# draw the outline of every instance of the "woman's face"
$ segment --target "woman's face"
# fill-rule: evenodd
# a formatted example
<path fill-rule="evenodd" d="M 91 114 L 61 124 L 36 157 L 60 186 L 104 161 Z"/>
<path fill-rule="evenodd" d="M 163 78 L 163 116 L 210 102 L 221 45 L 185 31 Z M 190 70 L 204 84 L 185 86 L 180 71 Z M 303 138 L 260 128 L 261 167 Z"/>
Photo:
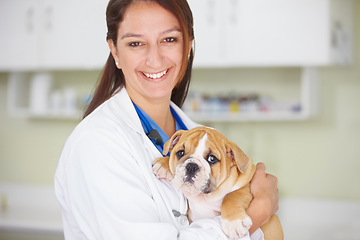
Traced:
<path fill-rule="evenodd" d="M 117 67 L 122 70 L 125 77 L 125 85 L 129 95 L 136 104 L 141 105 L 144 101 L 149 102 L 170 100 L 172 90 L 175 86 L 178 80 L 178 75 L 181 67 L 183 54 L 183 37 L 180 25 L 176 17 L 171 13 L 156 3 L 143 2 L 139 1 L 129 6 L 125 13 L 123 21 L 119 25 L 116 47 L 110 39 L 109 44 L 113 57 L 117 63 Z"/>

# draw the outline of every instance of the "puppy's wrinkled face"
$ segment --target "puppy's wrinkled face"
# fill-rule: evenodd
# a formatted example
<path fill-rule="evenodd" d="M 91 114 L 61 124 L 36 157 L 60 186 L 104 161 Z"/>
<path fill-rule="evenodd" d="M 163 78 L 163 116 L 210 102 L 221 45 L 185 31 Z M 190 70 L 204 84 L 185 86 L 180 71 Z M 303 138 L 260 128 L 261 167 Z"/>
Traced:
<path fill-rule="evenodd" d="M 178 136 L 171 139 L 172 149 L 169 162 L 170 171 L 171 171 L 174 177 L 172 181 L 173 185 L 184 193 L 185 196 L 189 198 L 202 194 L 208 194 L 215 190 L 229 175 L 231 166 L 236 165 L 228 152 L 227 153 L 226 145 L 227 139 L 213 130 L 214 132 L 204 128 L 197 130 L 183 132 Z"/>

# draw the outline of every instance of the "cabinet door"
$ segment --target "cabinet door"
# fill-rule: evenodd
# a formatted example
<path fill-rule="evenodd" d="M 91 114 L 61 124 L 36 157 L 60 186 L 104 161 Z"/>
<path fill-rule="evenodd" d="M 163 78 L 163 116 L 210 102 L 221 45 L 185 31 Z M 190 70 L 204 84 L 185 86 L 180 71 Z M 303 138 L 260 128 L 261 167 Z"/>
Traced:
<path fill-rule="evenodd" d="M 224 20 L 223 16 L 225 12 L 224 3 L 223 1 L 215 0 L 188 0 L 189 4 L 192 10 L 194 19 L 195 45 L 195 54 L 194 65 L 199 67 L 204 66 L 216 66 L 224 64 L 224 61 L 226 53 L 226 49 L 224 48 L 226 43 L 224 40 L 225 38 L 224 33 L 226 33 L 224 26 Z"/>
<path fill-rule="evenodd" d="M 195 24 L 196 49 L 195 66 L 201 67 L 228 66 L 301 66 L 339 64 L 346 64 L 351 62 L 352 43 L 352 0 L 225 0 L 189 0 L 193 12 Z"/>
<path fill-rule="evenodd" d="M 229 55 L 229 61 L 242 65 L 297 65 L 317 63 L 325 63 L 328 59 L 328 50 L 330 49 L 329 2 L 328 0 L 239 0 L 235 1 L 229 1 L 229 8 L 230 16 L 235 16 L 229 19 L 228 29 L 230 37 L 227 44 Z"/>
<path fill-rule="evenodd" d="M 87 1 L 85 0 L 65 0 L 59 1 L 45 0 L 42 6 L 43 15 L 41 45 L 41 66 L 45 68 L 56 69 L 72 69 L 99 68 L 103 66 L 109 52 L 106 41 L 106 18 L 105 14 L 106 8 L 106 1 L 100 0 Z"/>
<path fill-rule="evenodd" d="M 0 0 L 0 31 L 1 35 L 0 40 L 0 70 L 6 71 L 20 69 L 32 69 L 37 65 L 38 35 L 38 26 L 39 10 L 38 5 L 39 1 L 29 0 Z"/>

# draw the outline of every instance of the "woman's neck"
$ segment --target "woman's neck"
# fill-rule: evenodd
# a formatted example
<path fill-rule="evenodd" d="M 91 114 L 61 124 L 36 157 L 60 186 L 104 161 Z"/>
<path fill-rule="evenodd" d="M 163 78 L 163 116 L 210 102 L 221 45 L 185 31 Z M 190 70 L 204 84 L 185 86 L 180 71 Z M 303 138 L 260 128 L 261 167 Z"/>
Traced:
<path fill-rule="evenodd" d="M 143 102 L 139 103 L 135 102 L 135 104 L 141 108 L 144 112 L 148 114 L 155 123 L 170 137 L 175 133 L 176 129 L 176 127 L 175 120 L 171 112 L 169 104 L 170 104 L 170 100 L 169 102 L 155 102 L 157 103 Z"/>

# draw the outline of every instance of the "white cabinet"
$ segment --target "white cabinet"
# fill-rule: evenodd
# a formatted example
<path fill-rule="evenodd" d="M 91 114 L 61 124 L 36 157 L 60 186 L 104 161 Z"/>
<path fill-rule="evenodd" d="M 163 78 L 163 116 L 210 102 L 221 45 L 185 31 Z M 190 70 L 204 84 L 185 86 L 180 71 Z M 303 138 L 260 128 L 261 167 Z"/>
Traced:
<path fill-rule="evenodd" d="M 0 31 L 3 35 L 0 39 L 0 70 L 5 71 L 10 71 L 41 70 L 48 69 L 57 70 L 99 68 L 103 66 L 109 53 L 106 41 L 106 25 L 105 14 L 107 2 L 102 0 L 95 0 L 91 1 L 81 0 L 64 0 L 60 1 L 52 0 L 2 0 L 0 3 Z"/>
<path fill-rule="evenodd" d="M 224 59 L 226 59 L 227 44 L 226 40 L 227 34 L 224 21 L 226 19 L 222 16 L 226 13 L 224 6 L 229 1 L 201 0 L 190 0 L 188 1 L 193 13 L 195 38 L 195 51 L 194 66 L 219 66 L 224 65 Z"/>
<path fill-rule="evenodd" d="M 216 0 L 188 0 L 193 11 L 195 30 L 195 50 L 196 54 L 194 67 L 262 66 L 314 66 L 336 64 L 346 64 L 351 62 L 352 16 L 352 0 L 230 0 L 226 1 Z"/>
<path fill-rule="evenodd" d="M 49 20 L 45 22 L 43 34 L 41 42 L 41 65 L 47 69 L 65 69 L 100 68 L 105 64 L 106 58 L 109 53 L 106 41 L 106 21 L 105 19 L 106 1 L 100 0 L 64 0 L 60 1 L 48 0 L 43 2 L 43 11 Z"/>
<path fill-rule="evenodd" d="M 17 68 L 22 69 L 34 68 L 37 63 L 37 46 L 39 37 L 37 33 L 38 32 L 37 7 L 40 1 L 18 0 L 2 0 L 0 3 L 0 31 L 1 35 L 0 40 L 0 70 L 5 70 Z"/>

